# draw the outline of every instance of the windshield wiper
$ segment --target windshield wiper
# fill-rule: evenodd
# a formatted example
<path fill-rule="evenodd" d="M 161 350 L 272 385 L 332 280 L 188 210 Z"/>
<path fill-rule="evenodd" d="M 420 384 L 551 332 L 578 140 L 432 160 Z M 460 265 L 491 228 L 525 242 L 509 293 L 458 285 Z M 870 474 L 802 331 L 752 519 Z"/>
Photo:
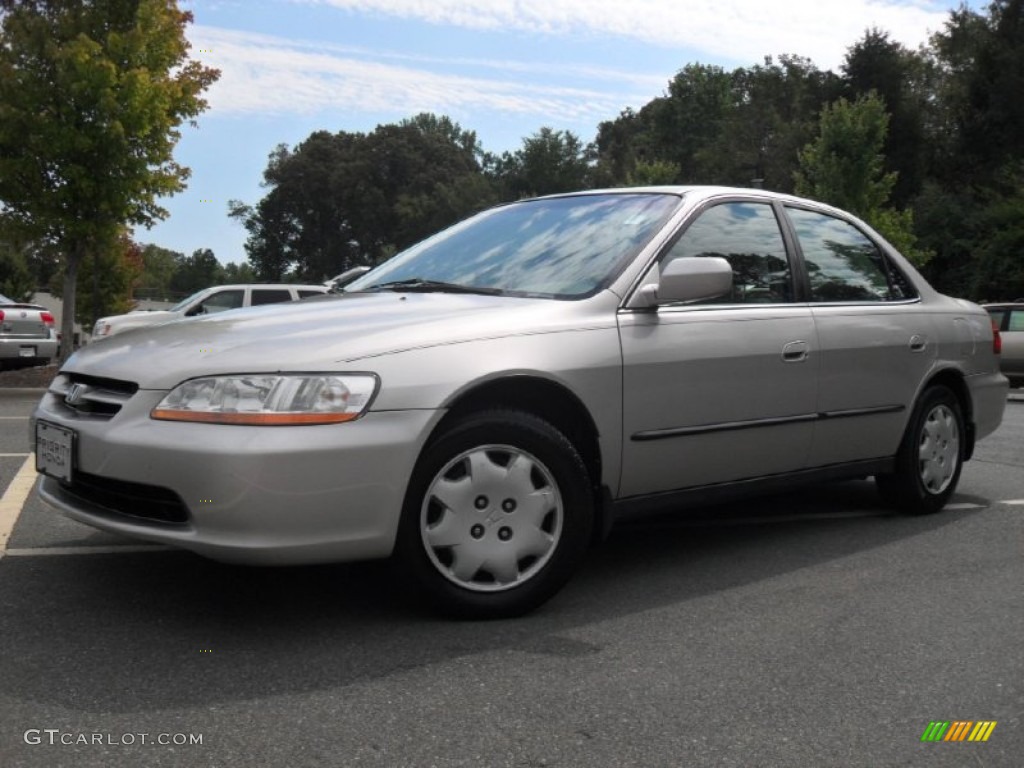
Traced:
<path fill-rule="evenodd" d="M 363 290 L 367 291 L 382 290 L 392 291 L 465 293 L 489 295 L 500 295 L 504 292 L 500 289 L 485 287 L 477 287 L 420 278 L 412 278 L 403 280 L 391 281 L 369 286 Z"/>

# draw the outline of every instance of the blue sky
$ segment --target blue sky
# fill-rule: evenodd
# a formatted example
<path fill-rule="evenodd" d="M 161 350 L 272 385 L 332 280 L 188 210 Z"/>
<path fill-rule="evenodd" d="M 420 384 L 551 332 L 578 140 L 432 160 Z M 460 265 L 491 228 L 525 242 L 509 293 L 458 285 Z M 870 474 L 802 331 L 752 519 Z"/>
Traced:
<path fill-rule="evenodd" d="M 363 131 L 425 111 L 446 115 L 477 134 L 482 146 L 493 153 L 513 149 L 543 126 L 572 131 L 585 141 L 593 140 L 599 121 L 613 119 L 626 107 L 638 108 L 663 92 L 669 79 L 687 63 L 698 62 L 732 68 L 760 63 L 766 55 L 791 53 L 809 57 L 821 68 L 837 70 L 847 48 L 875 25 L 909 47 L 917 47 L 944 24 L 958 0 L 788 0 L 779 4 L 759 0 L 180 0 L 180 7 L 193 11 L 195 22 L 188 31 L 193 57 L 223 72 L 208 94 L 210 109 L 199 118 L 197 128 L 184 127 L 175 158 L 193 171 L 186 191 L 162 201 L 171 216 L 150 230 L 137 229 L 135 239 L 185 253 L 210 247 L 222 263 L 245 260 L 245 229 L 227 217 L 227 201 L 235 198 L 254 205 L 265 192 L 260 185 L 268 154 L 279 142 L 294 146 L 316 130 Z"/>

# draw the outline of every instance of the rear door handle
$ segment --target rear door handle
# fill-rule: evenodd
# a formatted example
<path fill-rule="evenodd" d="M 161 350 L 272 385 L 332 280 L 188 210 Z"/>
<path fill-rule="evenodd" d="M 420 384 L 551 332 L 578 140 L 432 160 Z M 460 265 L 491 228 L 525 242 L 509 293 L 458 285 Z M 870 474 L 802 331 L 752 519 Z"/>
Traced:
<path fill-rule="evenodd" d="M 921 352 L 925 350 L 928 344 L 927 339 L 925 336 L 915 334 L 910 340 L 909 345 L 911 352 Z"/>
<path fill-rule="evenodd" d="M 807 360 L 809 353 L 809 344 L 805 341 L 798 340 L 785 344 L 782 350 L 782 358 L 784 362 L 801 362 Z"/>

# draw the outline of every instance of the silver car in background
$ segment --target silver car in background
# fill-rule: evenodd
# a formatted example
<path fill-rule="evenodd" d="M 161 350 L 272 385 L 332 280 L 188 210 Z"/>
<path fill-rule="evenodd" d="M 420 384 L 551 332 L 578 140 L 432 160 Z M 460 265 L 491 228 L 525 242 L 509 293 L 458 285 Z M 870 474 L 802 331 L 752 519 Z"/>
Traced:
<path fill-rule="evenodd" d="M 29 365 L 47 364 L 58 355 L 59 348 L 59 335 L 56 329 L 54 315 L 44 307 L 35 304 L 19 302 L 0 294 L 0 370 L 10 367 Z"/>
<path fill-rule="evenodd" d="M 81 350 L 68 361 L 34 413 L 41 498 L 70 517 L 106 531 L 179 546 L 222 561 L 278 565 L 393 557 L 412 583 L 445 612 L 474 617 L 512 616 L 538 607 L 569 579 L 590 544 L 622 516 L 821 480 L 874 476 L 884 502 L 911 514 L 936 512 L 948 501 L 977 440 L 998 428 L 1007 397 L 988 316 L 978 305 L 940 295 L 874 231 L 849 214 L 808 200 L 749 189 L 672 187 L 588 192 L 521 201 L 483 212 L 394 257 L 326 300 L 227 312 L 132 333 Z"/>
<path fill-rule="evenodd" d="M 1002 373 L 1008 378 L 1011 388 L 1019 388 L 1024 386 L 1024 301 L 983 305 L 990 315 L 993 325 L 1001 334 L 1001 343 L 1000 364 Z"/>

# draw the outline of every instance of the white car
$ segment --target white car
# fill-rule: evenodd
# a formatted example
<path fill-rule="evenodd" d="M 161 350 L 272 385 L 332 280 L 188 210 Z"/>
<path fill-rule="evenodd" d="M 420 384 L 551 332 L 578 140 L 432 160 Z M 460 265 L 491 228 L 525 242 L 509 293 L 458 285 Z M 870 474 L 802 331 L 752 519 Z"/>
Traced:
<path fill-rule="evenodd" d="M 207 315 L 231 309 L 292 301 L 326 293 L 328 289 L 325 285 L 265 284 L 241 285 L 211 287 L 195 293 L 168 310 L 147 310 L 135 311 L 125 314 L 100 318 L 94 325 L 93 340 L 99 340 L 135 328 L 163 323 L 189 317 Z"/>

